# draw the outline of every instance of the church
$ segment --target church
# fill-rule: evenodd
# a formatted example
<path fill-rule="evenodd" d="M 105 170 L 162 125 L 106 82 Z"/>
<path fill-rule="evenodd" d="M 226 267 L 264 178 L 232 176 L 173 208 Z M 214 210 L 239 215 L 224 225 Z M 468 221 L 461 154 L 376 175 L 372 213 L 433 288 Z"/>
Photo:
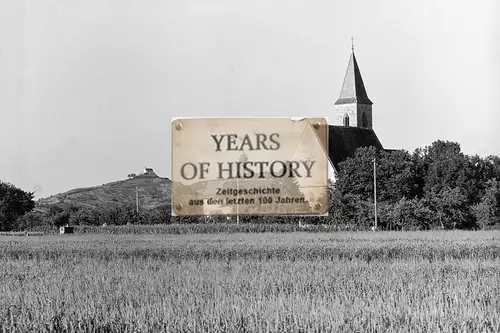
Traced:
<path fill-rule="evenodd" d="M 331 180 L 335 181 L 335 176 L 339 169 L 339 164 L 344 161 L 349 157 L 353 157 L 357 148 L 372 146 L 378 149 L 384 149 L 377 136 L 373 128 L 373 115 L 372 108 L 373 104 L 367 94 L 356 58 L 354 52 L 354 47 L 352 50 L 341 90 L 340 95 L 334 105 L 334 116 L 332 122 L 329 118 L 328 135 L 329 177 Z"/>

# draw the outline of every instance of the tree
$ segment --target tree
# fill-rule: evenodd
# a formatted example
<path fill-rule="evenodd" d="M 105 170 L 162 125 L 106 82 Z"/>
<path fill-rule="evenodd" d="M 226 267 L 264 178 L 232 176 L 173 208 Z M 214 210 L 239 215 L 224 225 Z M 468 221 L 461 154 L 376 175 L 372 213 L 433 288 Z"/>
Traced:
<path fill-rule="evenodd" d="M 58 206 L 54 205 L 49 208 L 49 210 L 47 214 L 48 224 L 52 224 L 58 228 L 59 228 L 65 225 L 69 224 L 70 216 L 70 212 Z"/>
<path fill-rule="evenodd" d="M 417 186 L 415 177 L 412 171 L 412 158 L 407 151 L 393 151 L 395 152 L 377 151 L 374 147 L 358 148 L 353 158 L 349 158 L 340 164 L 340 170 L 336 186 L 343 195 L 348 194 L 359 196 L 363 200 L 373 201 L 374 189 L 373 161 L 375 158 L 377 178 L 377 200 L 395 202 L 399 200 L 403 197 L 414 197 L 417 193 Z"/>
<path fill-rule="evenodd" d="M 470 214 L 469 206 L 467 202 L 467 198 L 463 190 L 458 187 L 453 188 L 445 187 L 438 192 L 431 191 L 427 195 L 428 202 L 433 212 L 433 219 L 434 225 L 439 226 L 444 229 L 453 229 L 458 228 L 462 229 L 475 227 Z"/>
<path fill-rule="evenodd" d="M 136 177 L 136 174 L 134 173 L 129 173 L 127 176 L 127 178 L 133 179 L 132 178 Z"/>
<path fill-rule="evenodd" d="M 485 160 L 489 167 L 488 172 L 489 170 L 489 179 L 494 179 L 500 180 L 500 157 L 492 155 L 489 155 Z"/>
<path fill-rule="evenodd" d="M 475 155 L 473 156 L 466 156 L 467 160 L 466 169 L 466 173 L 467 177 L 465 187 L 470 205 L 478 204 L 482 197 L 484 196 L 486 188 L 486 184 L 494 175 L 493 165 L 490 164 L 487 160 Z"/>
<path fill-rule="evenodd" d="M 97 225 L 98 223 L 98 218 L 96 223 L 96 220 L 95 215 L 92 209 L 83 207 L 79 207 L 78 209 L 71 211 L 70 212 L 69 223 L 73 225 Z"/>
<path fill-rule="evenodd" d="M 397 150 L 392 152 L 380 151 L 378 158 L 376 162 L 377 168 L 377 194 L 380 193 L 379 199 L 382 201 L 386 201 L 395 202 L 404 197 L 412 197 L 416 196 L 418 192 L 418 188 L 412 166 L 412 157 L 407 151 L 401 150 Z"/>
<path fill-rule="evenodd" d="M 496 156 L 481 157 L 477 156 L 469 156 L 463 153 L 458 143 L 439 140 L 423 148 L 416 149 L 411 155 L 405 151 L 390 151 L 378 150 L 373 147 L 359 148 L 353 157 L 347 159 L 339 165 L 340 169 L 335 187 L 338 192 L 330 191 L 330 201 L 335 210 L 330 212 L 335 214 L 336 219 L 364 228 L 373 218 L 374 189 L 373 184 L 373 163 L 375 158 L 377 171 L 377 202 L 379 223 L 379 227 L 414 229 L 426 229 L 432 226 L 447 228 L 477 228 L 476 219 L 481 226 L 485 226 L 497 223 L 500 213 L 496 210 L 497 186 L 492 182 L 500 180 L 500 158 Z"/>
<path fill-rule="evenodd" d="M 44 213 L 43 213 L 39 211 L 33 210 L 31 211 L 26 213 L 18 218 L 16 222 L 18 231 L 19 230 L 32 230 L 37 228 L 42 227 L 45 225 L 45 218 Z"/>
<path fill-rule="evenodd" d="M 388 228 L 392 230 L 394 229 L 399 230 L 426 230 L 430 228 L 430 224 L 432 220 L 432 216 L 433 212 L 427 207 L 425 200 L 416 197 L 410 200 L 403 197 L 403 198 L 394 204 L 387 208 L 386 216 L 387 220 Z"/>
<path fill-rule="evenodd" d="M 500 223 L 500 181 L 494 180 L 489 180 L 486 185 L 486 190 L 485 194 L 481 199 L 480 203 L 479 203 L 473 207 L 473 214 L 475 215 L 478 225 L 483 229 L 487 227 Z"/>
<path fill-rule="evenodd" d="M 460 144 L 453 142 L 439 140 L 434 142 L 430 146 L 425 148 L 422 156 L 425 172 L 425 180 L 424 191 L 428 193 L 431 192 L 438 193 L 446 187 L 451 188 L 460 188 L 465 191 L 467 190 L 467 184 L 469 163 L 466 157 L 461 151 Z"/>
<path fill-rule="evenodd" d="M 465 195 L 467 205 L 471 206 L 478 203 L 480 199 L 484 194 L 486 181 L 492 177 L 495 173 L 494 168 L 494 158 L 488 159 L 483 159 L 478 156 L 469 156 L 462 153 L 459 143 L 438 140 L 434 142 L 429 146 L 422 148 L 416 150 L 413 156 L 414 172 L 418 180 L 418 185 L 421 196 L 439 193 L 445 188 L 459 188 L 461 192 Z"/>
<path fill-rule="evenodd" d="M 428 166 L 425 159 L 426 153 L 426 148 L 416 148 L 411 157 L 412 161 L 412 164 L 411 168 L 413 176 L 414 182 L 414 193 L 416 197 L 421 198 L 424 196 L 424 192 L 426 177 Z"/>
<path fill-rule="evenodd" d="M 165 224 L 169 222 L 170 220 L 170 216 L 166 210 L 164 209 L 153 209 L 155 210 L 145 211 L 141 213 L 141 223 L 146 224 Z"/>
<path fill-rule="evenodd" d="M 343 196 L 347 194 L 358 196 L 363 200 L 366 200 L 373 197 L 373 160 L 376 156 L 376 149 L 373 147 L 368 147 L 366 148 L 359 148 L 356 152 L 353 158 L 348 158 L 339 165 L 340 171 L 339 170 L 336 186 Z"/>
<path fill-rule="evenodd" d="M 0 231 L 10 231 L 17 228 L 16 222 L 19 217 L 34 209 L 35 205 L 34 196 L 34 192 L 26 192 L 9 183 L 0 182 Z"/>

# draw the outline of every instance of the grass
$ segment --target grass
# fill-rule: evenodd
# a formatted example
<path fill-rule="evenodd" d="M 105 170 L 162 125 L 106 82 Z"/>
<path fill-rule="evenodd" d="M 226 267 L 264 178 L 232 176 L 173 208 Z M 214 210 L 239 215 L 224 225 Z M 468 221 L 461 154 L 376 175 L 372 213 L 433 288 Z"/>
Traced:
<path fill-rule="evenodd" d="M 182 223 L 162 224 L 144 225 L 138 224 L 98 226 L 80 225 L 75 226 L 75 232 L 78 234 L 92 235 L 96 234 L 101 235 L 151 235 L 174 234 L 196 234 L 200 233 L 204 234 L 211 233 L 243 233 L 286 232 L 286 233 L 298 231 L 323 232 L 342 231 L 351 230 L 355 227 L 344 225 L 324 224 L 310 225 L 301 227 L 296 223 L 249 223 L 245 222 L 240 224 L 232 223 L 216 222 L 218 223 Z M 55 234 L 60 231 L 53 226 L 46 225 L 38 228 L 37 231 L 47 234 Z"/>
<path fill-rule="evenodd" d="M 0 236 L 41 236 L 45 234 L 44 232 L 25 231 L 20 231 L 18 232 L 0 232 Z"/>
<path fill-rule="evenodd" d="M 0 236 L 0 331 L 11 332 L 328 332 L 500 332 L 500 232 L 457 232 L 372 233 L 368 232 L 310 233 L 301 232 L 248 234 L 134 235 L 77 235 L 17 237 Z"/>

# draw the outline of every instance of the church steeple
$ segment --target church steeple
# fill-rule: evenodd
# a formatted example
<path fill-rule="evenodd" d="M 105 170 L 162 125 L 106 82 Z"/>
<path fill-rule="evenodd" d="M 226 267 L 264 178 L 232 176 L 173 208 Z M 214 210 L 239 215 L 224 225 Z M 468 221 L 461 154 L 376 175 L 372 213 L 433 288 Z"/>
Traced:
<path fill-rule="evenodd" d="M 335 103 L 336 115 L 336 125 L 351 126 L 365 128 L 372 128 L 372 102 L 368 97 L 354 52 L 354 48 L 352 45 L 352 51 L 343 83 L 340 95 L 338 99 Z"/>
<path fill-rule="evenodd" d="M 340 104 L 355 103 L 355 102 L 365 104 L 373 104 L 368 97 L 366 91 L 355 56 L 354 51 L 352 51 L 343 83 L 339 99 L 335 103 L 336 105 Z"/>

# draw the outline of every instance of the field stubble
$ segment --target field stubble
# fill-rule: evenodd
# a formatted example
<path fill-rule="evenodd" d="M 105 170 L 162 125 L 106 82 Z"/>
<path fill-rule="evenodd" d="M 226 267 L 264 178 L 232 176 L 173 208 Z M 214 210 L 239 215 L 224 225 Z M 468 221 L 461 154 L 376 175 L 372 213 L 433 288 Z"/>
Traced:
<path fill-rule="evenodd" d="M 279 332 L 331 331 L 348 332 L 404 331 L 421 332 L 500 332 L 500 232 L 446 232 L 416 233 L 305 233 L 155 236 L 50 236 L 17 238 L 0 236 L 0 331 L 13 332 L 112 332 L 160 331 L 177 332 Z"/>

